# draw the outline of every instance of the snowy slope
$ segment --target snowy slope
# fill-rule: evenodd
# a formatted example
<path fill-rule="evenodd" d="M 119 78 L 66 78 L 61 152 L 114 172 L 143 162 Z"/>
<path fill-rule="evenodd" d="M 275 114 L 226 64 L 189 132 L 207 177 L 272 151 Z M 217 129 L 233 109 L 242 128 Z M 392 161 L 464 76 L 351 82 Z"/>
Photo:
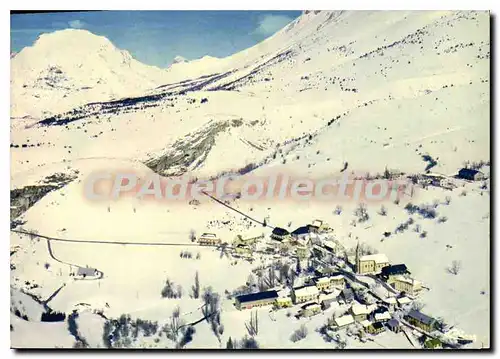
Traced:
<path fill-rule="evenodd" d="M 338 173 L 347 161 L 349 170 L 373 174 L 397 169 L 408 174 L 423 174 L 428 163 L 421 157 L 428 154 L 438 162 L 431 171 L 453 176 L 465 161 L 490 161 L 489 16 L 484 12 L 391 12 L 309 11 L 260 44 L 223 59 L 209 58 L 175 63 L 165 71 L 142 65 L 104 39 L 77 29 L 42 36 L 33 47 L 24 50 L 11 59 L 12 118 L 29 114 L 36 119 L 13 119 L 11 123 L 11 189 L 34 185 L 53 173 L 78 173 L 78 178 L 61 189 L 50 192 L 19 217 L 25 229 L 33 229 L 42 234 L 71 240 L 104 242 L 99 244 L 54 242 L 50 258 L 45 240 L 33 241 L 24 235 L 12 234 L 11 247 L 19 249 L 11 256 L 13 285 L 46 299 L 63 284 L 67 285 L 50 301 L 54 309 L 69 313 L 82 302 L 112 318 L 128 313 L 142 319 L 166 318 L 178 303 L 182 312 L 194 312 L 201 301 L 187 298 L 195 274 L 198 270 L 203 286 L 210 286 L 221 295 L 244 284 L 252 268 L 273 260 L 262 255 L 253 263 L 227 258 L 215 249 L 190 247 L 189 233 L 215 232 L 228 243 L 238 234 L 269 233 L 271 229 L 256 226 L 216 203 L 204 201 L 198 206 L 182 202 L 142 202 L 129 197 L 118 201 L 90 202 L 82 196 L 86 176 L 98 170 L 127 170 L 144 176 L 155 171 L 167 175 L 189 174 L 202 178 L 240 169 L 251 163 L 258 165 L 249 175 L 263 176 L 281 171 L 316 178 Z M 355 203 L 342 203 L 342 215 L 332 213 L 338 203 L 232 202 L 235 207 L 260 219 L 269 216 L 270 224 L 294 228 L 322 217 L 335 229 L 335 236 L 347 248 L 354 248 L 357 239 L 387 254 L 392 264 L 406 263 L 415 276 L 431 289 L 422 296 L 427 311 L 480 338 L 473 346 L 489 345 L 490 335 L 487 323 L 489 315 L 489 190 L 476 183 L 465 183 L 451 192 L 432 188 L 420 191 L 412 201 L 419 204 L 439 201 L 438 213 L 448 219 L 445 223 L 413 216 L 416 223 L 429 234 L 423 240 L 414 227 L 381 242 L 383 232 L 393 230 L 410 217 L 403 204 L 387 203 L 388 216 L 377 215 L 380 204 L 370 205 L 368 223 L 353 225 Z M 262 347 L 332 347 L 315 330 L 327 320 L 323 315 L 307 323 L 309 338 L 293 344 L 288 337 L 302 324 L 280 312 L 274 322 L 262 308 L 262 332 L 256 337 Z M 242 339 L 249 313 L 236 311 L 229 300 L 224 298 L 222 320 L 226 329 L 219 342 L 206 322 L 196 326 L 197 331 L 187 348 L 222 347 L 229 337 Z M 106 274 L 102 281 L 67 281 L 68 266 L 63 263 L 94 266 Z M 183 286 L 183 300 L 162 299 L 159 294 L 166 277 Z M 100 319 L 82 317 L 82 331 L 96 347 L 99 343 Z M 409 343 L 387 335 L 376 343 L 349 342 L 347 347 L 407 347 Z M 461 260 L 464 270 L 456 277 L 444 269 L 454 260 Z M 170 347 L 174 344 L 161 338 L 133 344 Z M 113 241 L 169 244 L 162 247 L 105 243 Z M 181 259 L 180 251 L 200 252 L 201 259 Z M 449 205 L 442 205 L 446 196 L 452 197 Z M 198 319 L 197 314 L 190 314 L 185 320 Z M 66 55 L 69 48 L 79 56 Z M 40 51 L 48 57 L 35 57 Z"/>

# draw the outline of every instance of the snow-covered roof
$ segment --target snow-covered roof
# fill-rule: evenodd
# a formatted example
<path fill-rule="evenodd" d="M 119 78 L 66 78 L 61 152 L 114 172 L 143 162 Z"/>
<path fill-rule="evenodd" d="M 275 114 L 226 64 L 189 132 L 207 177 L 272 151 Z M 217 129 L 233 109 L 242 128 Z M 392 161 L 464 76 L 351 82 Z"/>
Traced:
<path fill-rule="evenodd" d="M 87 276 L 91 276 L 95 275 L 97 270 L 93 268 L 83 267 L 78 267 L 77 274 L 83 276 L 83 275 Z"/>
<path fill-rule="evenodd" d="M 278 292 L 278 296 L 281 298 L 289 297 L 290 295 L 290 289 L 288 288 L 284 289 L 283 289 Z"/>
<path fill-rule="evenodd" d="M 341 291 L 342 290 L 336 289 L 334 289 L 331 293 L 325 294 L 320 294 L 319 299 L 319 301 L 330 300 L 335 299 L 340 295 Z"/>
<path fill-rule="evenodd" d="M 407 316 L 415 319 L 423 323 L 431 325 L 429 324 L 432 324 L 435 320 L 435 319 L 424 314 L 416 310 L 411 310 L 408 314 Z"/>
<path fill-rule="evenodd" d="M 412 302 L 413 301 L 409 298 L 407 297 L 403 297 L 396 300 L 399 302 L 397 303 L 402 304 L 407 304 Z"/>
<path fill-rule="evenodd" d="M 319 294 L 319 290 L 318 289 L 316 286 L 306 286 L 304 287 L 294 288 L 294 292 L 296 296 L 302 296 L 317 295 Z"/>
<path fill-rule="evenodd" d="M 371 311 L 369 306 L 363 305 L 358 303 L 354 303 L 351 308 L 354 315 L 369 314 Z"/>
<path fill-rule="evenodd" d="M 283 296 L 281 297 L 276 298 L 276 301 L 279 302 L 291 302 L 291 299 L 292 298 Z"/>
<path fill-rule="evenodd" d="M 394 297 L 387 297 L 389 298 L 385 298 L 384 301 L 389 304 L 396 304 L 396 298 Z"/>
<path fill-rule="evenodd" d="M 315 283 L 320 284 L 324 284 L 329 283 L 333 280 L 337 280 L 342 279 L 345 277 L 341 274 L 338 274 L 329 276 L 328 275 L 314 279 Z"/>
<path fill-rule="evenodd" d="M 352 315 L 348 314 L 338 318 L 335 318 L 335 322 L 337 326 L 341 327 L 354 323 L 354 319 Z"/>
<path fill-rule="evenodd" d="M 322 242 L 323 246 L 328 248 L 331 249 L 335 249 L 337 246 L 338 245 L 334 242 L 325 240 L 325 241 Z"/>
<path fill-rule="evenodd" d="M 365 328 L 371 325 L 372 323 L 372 322 L 368 320 L 364 320 L 359 323 Z"/>
<path fill-rule="evenodd" d="M 360 257 L 360 261 L 376 261 L 374 262 L 378 264 L 383 263 L 387 263 L 389 262 L 388 257 L 384 254 L 381 253 L 377 254 L 367 255 Z"/>
<path fill-rule="evenodd" d="M 313 309 L 319 310 L 317 309 L 321 310 L 321 306 L 317 303 L 307 303 L 309 304 L 305 304 L 302 308 L 303 309 L 310 309 L 315 310 Z"/>
<path fill-rule="evenodd" d="M 321 284 L 328 283 L 330 282 L 330 278 L 328 277 L 321 277 L 319 278 L 315 279 L 316 283 Z"/>
<path fill-rule="evenodd" d="M 307 244 L 308 244 L 310 239 L 306 237 L 309 237 L 309 235 L 305 235 L 307 236 L 302 236 L 296 239 L 298 246 L 306 247 L 307 249 Z"/>
<path fill-rule="evenodd" d="M 211 238 L 215 238 L 217 237 L 216 234 L 212 233 L 204 233 L 199 237 Z"/>
<path fill-rule="evenodd" d="M 315 227 L 320 227 L 323 223 L 323 221 L 321 220 L 315 219 L 312 223 L 311 225 Z"/>
<path fill-rule="evenodd" d="M 391 314 L 390 316 L 389 312 L 384 312 L 382 313 L 376 313 L 375 316 L 375 320 L 377 321 L 386 320 L 390 320 L 391 318 Z"/>
<path fill-rule="evenodd" d="M 420 284 L 420 282 L 411 278 L 400 275 L 399 276 L 395 276 L 394 279 L 399 281 L 403 282 L 416 286 Z"/>

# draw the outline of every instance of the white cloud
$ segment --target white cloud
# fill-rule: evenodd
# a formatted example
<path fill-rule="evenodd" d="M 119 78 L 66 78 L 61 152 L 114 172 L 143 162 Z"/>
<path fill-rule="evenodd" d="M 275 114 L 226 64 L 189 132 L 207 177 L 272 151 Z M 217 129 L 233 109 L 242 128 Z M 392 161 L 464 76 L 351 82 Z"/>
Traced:
<path fill-rule="evenodd" d="M 294 19 L 290 17 L 285 15 L 269 15 L 264 15 L 259 21 L 257 28 L 253 32 L 253 33 L 266 36 L 274 34 Z"/>
<path fill-rule="evenodd" d="M 85 23 L 83 21 L 79 20 L 72 20 L 68 22 L 68 24 L 71 28 L 80 29 L 84 27 L 85 27 Z"/>

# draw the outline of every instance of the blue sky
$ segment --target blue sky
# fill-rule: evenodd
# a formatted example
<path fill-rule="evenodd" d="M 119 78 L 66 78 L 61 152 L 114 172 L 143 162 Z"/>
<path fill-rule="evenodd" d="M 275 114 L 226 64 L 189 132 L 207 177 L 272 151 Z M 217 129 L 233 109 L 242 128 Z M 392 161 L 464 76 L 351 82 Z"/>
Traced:
<path fill-rule="evenodd" d="M 107 37 L 119 48 L 128 50 L 135 58 L 144 63 L 164 67 L 168 66 L 174 57 L 179 55 L 189 59 L 199 58 L 206 55 L 224 57 L 254 45 L 272 34 L 300 15 L 301 11 L 104 11 L 100 12 L 79 12 L 32 14 L 11 14 L 11 51 L 20 51 L 23 47 L 32 45 L 40 34 L 67 28 L 82 28 Z"/>

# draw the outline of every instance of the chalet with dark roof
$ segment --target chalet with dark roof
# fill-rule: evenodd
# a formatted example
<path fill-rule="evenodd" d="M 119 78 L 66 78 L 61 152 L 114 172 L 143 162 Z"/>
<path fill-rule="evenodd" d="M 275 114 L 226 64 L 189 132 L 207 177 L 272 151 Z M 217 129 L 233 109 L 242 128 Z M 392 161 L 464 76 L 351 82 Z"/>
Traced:
<path fill-rule="evenodd" d="M 405 317 L 405 318 L 410 324 L 423 330 L 427 332 L 431 332 L 436 329 L 436 325 L 437 323 L 436 319 L 435 319 L 424 314 L 416 310 L 412 309 Z"/>
<path fill-rule="evenodd" d="M 280 242 L 287 241 L 291 239 L 291 236 L 289 232 L 285 229 L 279 227 L 275 227 L 272 232 L 271 234 L 271 238 L 275 240 Z"/>
<path fill-rule="evenodd" d="M 278 297 L 278 293 L 274 290 L 269 291 L 261 292 L 237 296 L 235 299 L 235 305 L 239 310 L 244 309 L 250 309 L 256 307 L 260 307 L 274 304 L 275 301 Z"/>
<path fill-rule="evenodd" d="M 405 264 L 398 264 L 396 265 L 390 265 L 382 268 L 381 270 L 380 277 L 385 280 L 387 280 L 393 278 L 394 276 L 410 274 Z"/>

